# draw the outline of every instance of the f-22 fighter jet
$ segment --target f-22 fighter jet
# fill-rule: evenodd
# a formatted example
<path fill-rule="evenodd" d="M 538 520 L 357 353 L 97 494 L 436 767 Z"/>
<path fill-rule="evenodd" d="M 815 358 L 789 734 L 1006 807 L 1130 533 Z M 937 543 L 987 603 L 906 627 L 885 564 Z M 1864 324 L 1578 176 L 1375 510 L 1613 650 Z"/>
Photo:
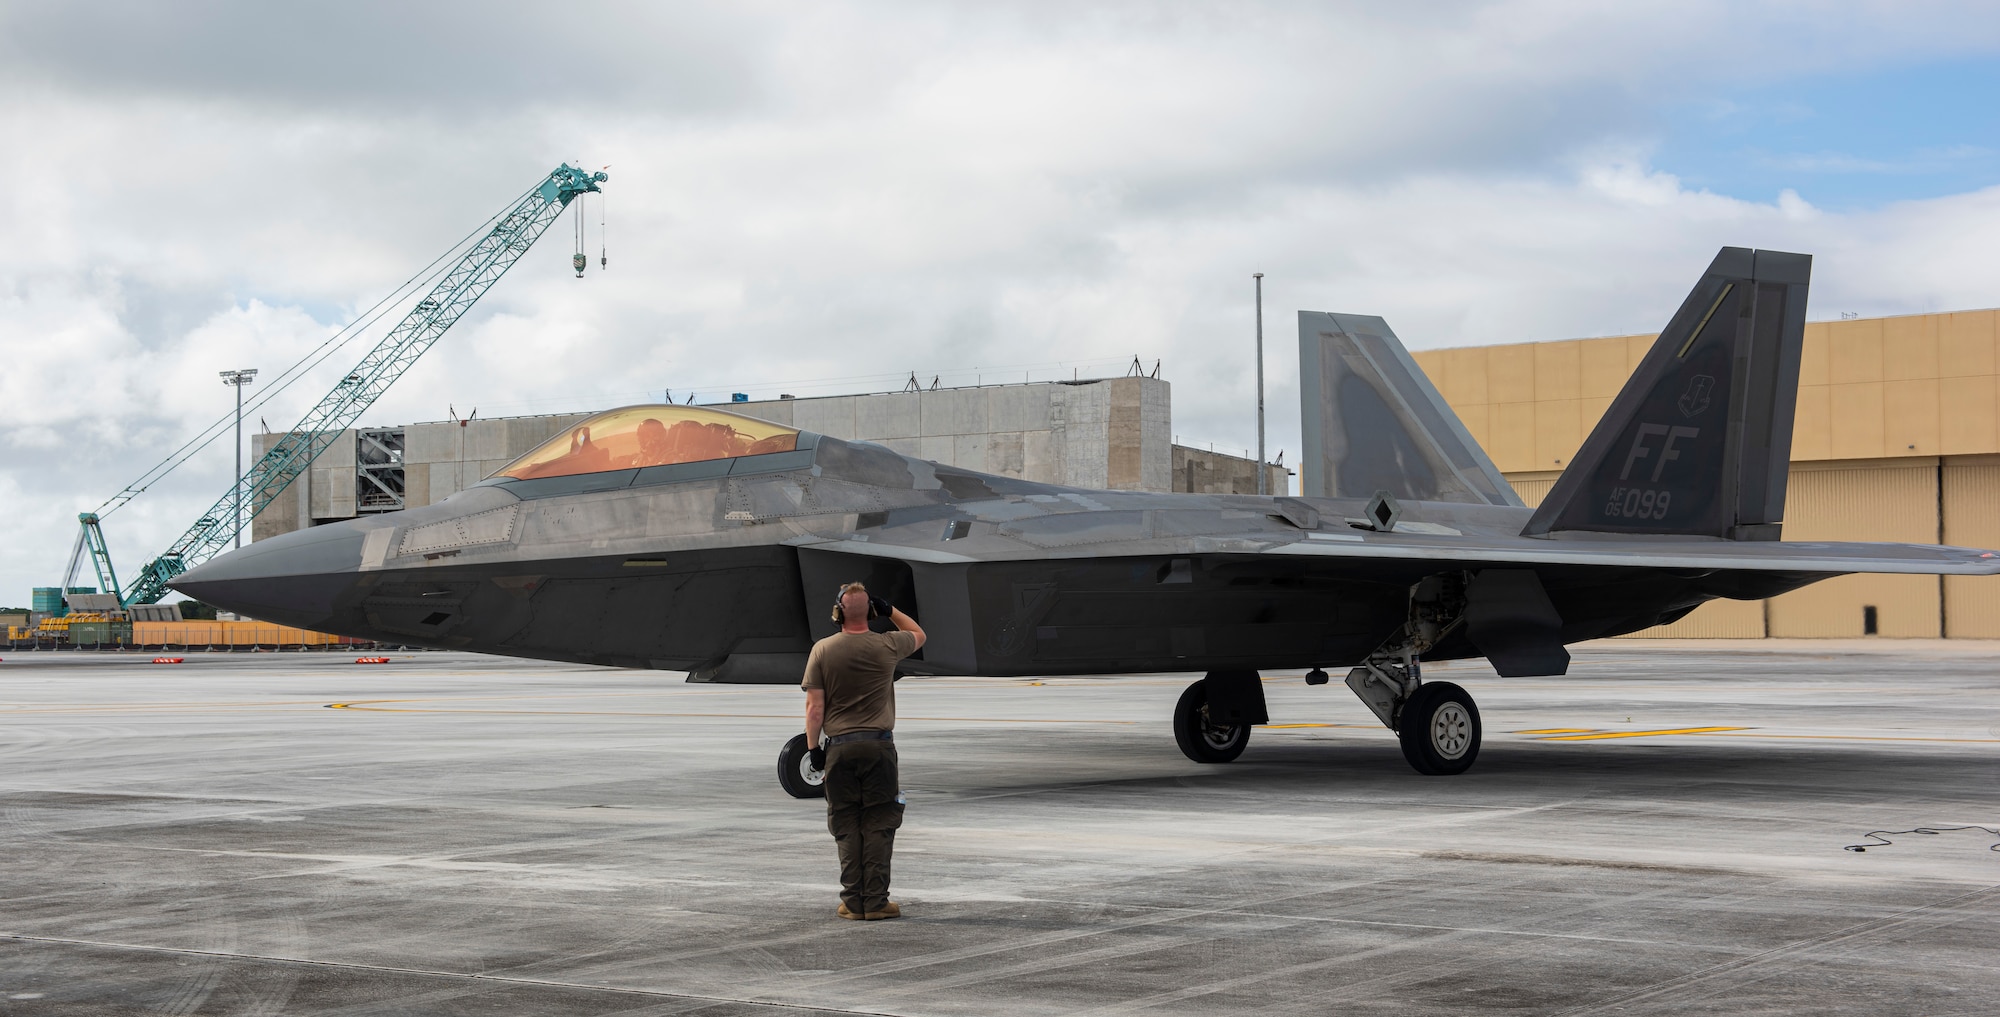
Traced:
<path fill-rule="evenodd" d="M 1810 267 L 1807 255 L 1723 248 L 1540 506 L 1528 510 L 1379 318 L 1301 312 L 1306 447 L 1316 489 L 1298 497 L 1120 492 L 1071 488 L 978 473 L 713 409 L 666 405 L 621 407 L 580 422 L 478 485 L 427 507 L 335 523 L 263 540 L 183 574 L 173 586 L 189 596 L 261 619 L 374 640 L 575 662 L 687 671 L 694 682 L 796 684 L 812 640 L 834 631 L 827 611 L 840 583 L 858 579 L 921 622 L 930 637 L 906 674 L 1000 676 L 1205 672 L 1180 698 L 1172 723 L 1179 748 L 1200 763 L 1232 761 L 1268 716 L 1259 671 L 1347 671 L 1346 681 L 1422 774 L 1458 774 L 1473 765 L 1482 739 L 1478 709 L 1463 687 L 1421 678 L 1422 662 L 1484 657 L 1502 677 L 1563 674 L 1570 644 L 1670 623 L 1713 598 L 1760 599 L 1845 573 L 1998 574 L 1994 553 L 1933 545 L 1783 542 L 1780 538 Z M 780 778 L 794 795 L 816 793 L 801 735 L 781 755 Z"/>

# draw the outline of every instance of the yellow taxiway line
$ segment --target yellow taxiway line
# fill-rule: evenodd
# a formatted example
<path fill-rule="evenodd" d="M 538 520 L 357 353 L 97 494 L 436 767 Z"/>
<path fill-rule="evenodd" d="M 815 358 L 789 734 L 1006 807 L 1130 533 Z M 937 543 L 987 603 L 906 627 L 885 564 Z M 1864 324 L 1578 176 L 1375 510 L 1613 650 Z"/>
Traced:
<path fill-rule="evenodd" d="M 1548 735 L 1537 739 L 1543 741 L 1584 741 L 1658 736 L 1689 735 L 1754 730 L 1746 727 L 1716 727 L 1712 726 L 1638 731 L 1593 731 L 1585 733 L 1568 733 Z"/>
<path fill-rule="evenodd" d="M 1747 726 L 1711 726 L 1637 731 L 1611 731 L 1599 729 L 1555 728 L 1516 730 L 1508 733 L 1531 736 L 1538 741 L 1589 741 L 1658 736 L 1703 735 L 1802 740 L 1900 742 L 1976 743 L 1987 744 L 2000 743 L 2000 738 L 1965 738 L 1922 736 L 1884 736 L 1878 735 L 1778 733 Z"/>
<path fill-rule="evenodd" d="M 1768 738 L 1855 741 L 1915 742 L 1968 743 L 2000 743 L 2000 738 L 1961 738 L 1918 736 L 1885 736 L 1817 734 L 1759 733 L 1751 736 Z M 1717 733 L 1726 734 L 1755 730 L 1746 728 L 1721 731 Z"/>

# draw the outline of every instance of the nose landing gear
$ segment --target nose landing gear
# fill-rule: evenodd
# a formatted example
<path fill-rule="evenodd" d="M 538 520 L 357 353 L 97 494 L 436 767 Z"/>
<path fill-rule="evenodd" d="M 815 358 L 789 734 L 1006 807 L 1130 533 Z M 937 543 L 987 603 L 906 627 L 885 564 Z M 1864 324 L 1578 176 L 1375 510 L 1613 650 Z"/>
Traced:
<path fill-rule="evenodd" d="M 1175 708 L 1173 726 L 1177 745 L 1190 760 L 1202 763 L 1226 763 L 1238 758 L 1247 746 L 1252 726 L 1268 722 L 1268 715 L 1259 674 L 1254 671 L 1215 671 L 1189 686 L 1182 694 Z"/>
<path fill-rule="evenodd" d="M 1247 747 L 1250 731 L 1250 725 L 1219 723 L 1212 720 L 1201 682 L 1195 682 L 1184 691 L 1175 708 L 1173 728 L 1177 745 L 1190 760 L 1203 763 L 1223 763 L 1235 760 Z"/>

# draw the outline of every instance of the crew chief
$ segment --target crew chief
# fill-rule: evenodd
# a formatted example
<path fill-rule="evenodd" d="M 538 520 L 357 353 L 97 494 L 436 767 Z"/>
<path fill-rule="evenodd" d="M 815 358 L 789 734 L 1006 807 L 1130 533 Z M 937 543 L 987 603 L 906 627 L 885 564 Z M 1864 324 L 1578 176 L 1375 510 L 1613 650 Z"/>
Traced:
<path fill-rule="evenodd" d="M 881 598 L 871 596 L 861 582 L 843 584 L 831 614 L 841 631 L 816 642 L 809 656 L 801 686 L 807 693 L 805 732 L 814 767 L 823 771 L 829 830 L 836 841 L 841 869 L 842 893 L 837 916 L 853 920 L 894 919 L 901 915 L 899 904 L 888 899 L 894 833 L 902 824 L 904 805 L 898 775 L 898 759 L 892 736 L 895 720 L 895 665 L 924 645 L 926 635 L 913 619 Z M 878 633 L 870 630 L 868 620 L 887 616 L 897 631 Z"/>

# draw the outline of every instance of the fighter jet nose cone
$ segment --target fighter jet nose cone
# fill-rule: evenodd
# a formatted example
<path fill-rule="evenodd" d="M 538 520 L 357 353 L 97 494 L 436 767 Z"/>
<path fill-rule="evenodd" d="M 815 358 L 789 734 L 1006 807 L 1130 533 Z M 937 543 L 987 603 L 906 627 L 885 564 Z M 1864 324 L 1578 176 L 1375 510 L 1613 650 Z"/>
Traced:
<path fill-rule="evenodd" d="M 169 584 L 175 590 L 197 600 L 258 619 L 310 628 L 323 627 L 334 613 L 337 597 L 353 585 L 360 560 L 362 532 L 351 525 L 341 522 L 258 541 L 182 573 Z"/>
<path fill-rule="evenodd" d="M 181 573 L 168 582 L 169 587 L 179 592 L 192 596 L 191 586 L 204 586 L 214 574 L 212 567 L 215 563 L 210 562 Z"/>

